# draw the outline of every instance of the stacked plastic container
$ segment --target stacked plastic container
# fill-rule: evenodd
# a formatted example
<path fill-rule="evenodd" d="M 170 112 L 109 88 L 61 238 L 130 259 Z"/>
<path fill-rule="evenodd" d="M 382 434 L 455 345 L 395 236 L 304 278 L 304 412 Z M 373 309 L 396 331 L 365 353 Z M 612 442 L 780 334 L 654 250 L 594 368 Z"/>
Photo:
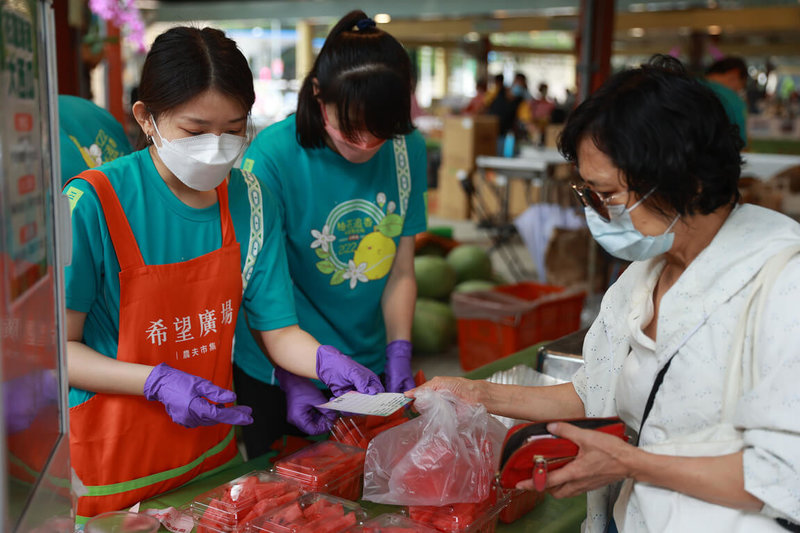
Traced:
<path fill-rule="evenodd" d="M 362 525 L 358 525 L 348 530 L 348 533 L 438 533 L 438 530 L 429 527 L 398 514 L 382 514 L 366 522 Z"/>
<path fill-rule="evenodd" d="M 494 533 L 499 515 L 508 502 L 508 496 L 493 489 L 489 497 L 484 501 L 477 503 L 459 503 L 443 506 L 408 506 L 408 512 L 409 518 L 445 533 Z"/>
<path fill-rule="evenodd" d="M 384 431 L 408 421 L 409 417 L 405 409 L 400 409 L 390 416 L 357 415 L 338 418 L 331 430 L 331 439 L 341 443 L 367 449 L 369 442 L 376 436 Z"/>
<path fill-rule="evenodd" d="M 365 519 L 366 513 L 358 504 L 326 494 L 316 493 L 308 493 L 291 503 L 282 506 L 254 520 L 250 525 L 249 533 L 340 533 L 349 530 Z"/>
<path fill-rule="evenodd" d="M 357 501 L 361 496 L 364 462 L 366 453 L 364 449 L 331 441 L 323 441 L 302 449 L 276 463 L 275 470 L 282 477 L 296 481 L 308 492 L 320 492 L 333 495 L 348 500 Z"/>
<path fill-rule="evenodd" d="M 285 479 L 273 473 L 265 471 L 254 471 L 215 488 L 201 495 L 190 504 L 188 510 L 197 526 L 197 533 L 245 533 L 251 521 L 275 508 L 298 499 L 304 493 L 300 483 L 289 479 Z"/>

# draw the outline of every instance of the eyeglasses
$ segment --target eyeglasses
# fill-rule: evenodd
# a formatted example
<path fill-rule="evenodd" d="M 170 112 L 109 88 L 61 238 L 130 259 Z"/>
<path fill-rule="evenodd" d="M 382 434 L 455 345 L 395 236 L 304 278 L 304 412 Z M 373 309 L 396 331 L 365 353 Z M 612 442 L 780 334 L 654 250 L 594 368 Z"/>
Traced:
<path fill-rule="evenodd" d="M 571 187 L 579 202 L 585 207 L 589 207 L 595 211 L 598 215 L 606 221 L 610 221 L 608 206 L 615 197 L 628 193 L 628 191 L 623 191 L 605 196 L 594 191 L 584 184 L 572 183 Z"/>

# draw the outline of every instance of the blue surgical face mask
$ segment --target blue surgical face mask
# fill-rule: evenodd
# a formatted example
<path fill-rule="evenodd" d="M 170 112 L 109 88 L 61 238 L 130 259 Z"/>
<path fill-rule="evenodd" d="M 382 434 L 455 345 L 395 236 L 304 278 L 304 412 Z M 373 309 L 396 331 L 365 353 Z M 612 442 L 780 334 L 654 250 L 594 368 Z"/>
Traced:
<path fill-rule="evenodd" d="M 519 85 L 513 85 L 511 89 L 512 95 L 514 97 L 524 97 L 526 92 L 525 88 L 523 86 Z"/>
<path fill-rule="evenodd" d="M 588 226 L 595 240 L 610 254 L 618 258 L 629 261 L 643 261 L 664 253 L 672 247 L 675 234 L 670 231 L 677 221 L 680 215 L 675 217 L 663 234 L 655 236 L 645 236 L 635 228 L 629 213 L 641 204 L 652 191 L 629 208 L 621 204 L 607 206 L 610 220 L 606 221 L 591 207 L 584 208 Z"/>

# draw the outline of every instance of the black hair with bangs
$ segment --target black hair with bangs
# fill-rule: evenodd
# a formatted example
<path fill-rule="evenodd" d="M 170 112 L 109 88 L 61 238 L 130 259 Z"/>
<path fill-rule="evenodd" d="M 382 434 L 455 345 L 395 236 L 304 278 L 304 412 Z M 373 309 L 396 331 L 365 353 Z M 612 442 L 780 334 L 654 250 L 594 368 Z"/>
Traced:
<path fill-rule="evenodd" d="M 731 123 L 720 101 L 710 89 L 688 74 L 678 59 L 657 54 L 646 65 L 616 73 L 571 113 L 558 141 L 559 149 L 566 159 L 578 164 L 578 145 L 587 138 L 621 170 L 628 188 L 641 196 L 653 190 L 649 200 L 653 206 L 665 213 L 690 214 L 708 214 L 725 205 L 733 205 L 739 200 L 738 183 L 742 163 L 740 154 L 743 144 L 736 126 Z"/>
<path fill-rule="evenodd" d="M 357 142 L 359 132 L 364 130 L 383 140 L 410 133 L 414 129 L 411 119 L 411 64 L 408 54 L 396 39 L 376 26 L 363 11 L 355 10 L 344 16 L 330 32 L 311 70 L 305 78 L 299 93 L 296 120 L 297 141 L 306 149 L 325 146 L 325 133 L 320 101 L 335 105 L 339 123 L 339 129 L 346 138 Z M 319 94 L 314 94 L 315 84 Z"/>
<path fill-rule="evenodd" d="M 156 120 L 163 114 L 168 113 L 210 89 L 216 90 L 239 103 L 244 114 L 249 115 L 255 99 L 252 73 L 246 59 L 235 42 L 218 29 L 208 27 L 202 28 L 179 26 L 169 29 L 157 37 L 146 57 L 142 70 L 137 95 Z M 144 147 L 151 141 L 140 131 L 139 148 Z"/>

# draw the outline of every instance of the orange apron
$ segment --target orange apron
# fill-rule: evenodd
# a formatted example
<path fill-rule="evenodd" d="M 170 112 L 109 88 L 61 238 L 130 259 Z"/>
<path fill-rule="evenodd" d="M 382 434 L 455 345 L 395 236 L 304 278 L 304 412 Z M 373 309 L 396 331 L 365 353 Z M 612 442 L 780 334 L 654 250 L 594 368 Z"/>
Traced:
<path fill-rule="evenodd" d="M 206 379 L 223 388 L 232 388 L 232 340 L 242 293 L 240 252 L 228 206 L 227 181 L 216 189 L 222 227 L 222 248 L 184 262 L 161 265 L 145 265 L 133 233 L 112 186 L 105 175 L 98 171 L 85 171 L 79 177 L 89 182 L 98 194 L 120 267 L 120 310 L 117 360 L 150 365 L 164 362 L 175 368 Z M 189 429 L 172 422 L 161 402 L 146 400 L 143 396 L 96 394 L 87 401 L 70 409 L 70 449 L 72 466 L 78 479 L 73 481 L 73 488 L 78 496 L 77 513 L 79 520 L 107 511 L 121 509 L 184 484 L 200 474 L 223 466 L 238 455 L 233 426 L 224 424 Z"/>

